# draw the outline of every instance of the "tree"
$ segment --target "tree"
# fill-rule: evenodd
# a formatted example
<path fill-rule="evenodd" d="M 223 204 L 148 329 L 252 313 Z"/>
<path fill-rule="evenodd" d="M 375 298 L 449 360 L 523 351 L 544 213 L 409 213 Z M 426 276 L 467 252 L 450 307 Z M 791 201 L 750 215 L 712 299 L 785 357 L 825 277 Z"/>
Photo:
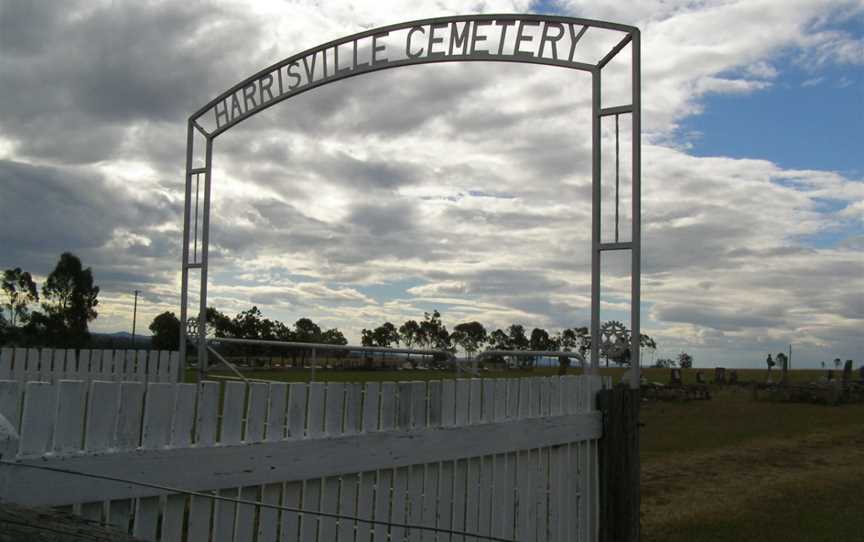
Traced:
<path fill-rule="evenodd" d="M 526 334 L 524 327 L 520 324 L 512 324 L 508 329 L 508 342 L 511 350 L 527 350 L 529 347 L 530 341 Z M 527 369 L 533 365 L 533 358 L 526 356 L 517 356 L 517 363 L 520 368 Z"/>
<path fill-rule="evenodd" d="M 549 334 L 545 329 L 539 328 L 534 328 L 531 333 L 529 341 L 529 346 L 530 350 L 535 350 L 540 351 L 557 349 L 557 343 Z"/>
<path fill-rule="evenodd" d="M 180 326 L 180 321 L 173 312 L 167 311 L 156 316 L 148 327 L 152 334 L 151 345 L 154 350 L 176 350 L 179 348 Z"/>
<path fill-rule="evenodd" d="M 207 325 L 210 331 L 216 337 L 236 337 L 237 335 L 234 329 L 232 321 L 229 317 L 212 307 L 208 307 L 205 314 Z"/>
<path fill-rule="evenodd" d="M 834 365 L 836 369 L 839 369 L 842 362 L 840 358 L 835 358 L 833 361 Z"/>
<path fill-rule="evenodd" d="M 373 347 L 375 343 L 374 331 L 364 328 L 361 331 L 361 342 L 362 346 Z"/>
<path fill-rule="evenodd" d="M 320 342 L 322 331 L 319 325 L 318 325 L 308 318 L 299 318 L 294 325 L 294 334 L 296 342 L 305 342 L 316 343 Z"/>
<path fill-rule="evenodd" d="M 591 340 L 589 331 L 587 327 L 580 327 L 578 328 L 564 328 L 558 335 L 556 341 L 559 348 L 564 351 L 578 351 L 584 361 L 586 353 L 590 350 Z M 567 356 L 559 356 L 559 375 L 566 374 L 571 362 L 571 358 Z"/>
<path fill-rule="evenodd" d="M 678 365 L 683 369 L 687 369 L 692 368 L 693 364 L 693 357 L 685 352 L 681 352 L 678 356 Z"/>
<path fill-rule="evenodd" d="M 519 324 L 512 324 L 508 329 L 508 333 L 509 343 L 512 348 L 518 350 L 527 350 L 530 344 L 530 341 L 527 336 L 524 328 L 525 327 Z"/>
<path fill-rule="evenodd" d="M 348 341 L 343 334 L 338 328 L 331 328 L 333 329 L 328 329 L 321 334 L 321 342 L 325 344 L 338 345 L 347 345 Z"/>
<path fill-rule="evenodd" d="M 98 316 L 95 308 L 98 304 L 99 287 L 95 286 L 91 268 L 83 268 L 80 259 L 69 252 L 62 254 L 54 270 L 49 274 L 43 287 L 42 295 L 43 299 L 42 305 L 46 313 L 47 342 L 52 346 L 83 347 L 89 337 L 88 323 Z"/>
<path fill-rule="evenodd" d="M 652 367 L 657 368 L 673 368 L 677 366 L 677 361 L 669 358 L 658 358 Z"/>
<path fill-rule="evenodd" d="M 261 339 L 267 328 L 272 327 L 272 322 L 270 325 L 266 324 L 262 313 L 255 305 L 249 309 L 238 313 L 232 320 L 232 330 L 237 338 L 250 339 Z"/>
<path fill-rule="evenodd" d="M 382 347 L 389 347 L 394 344 L 399 345 L 400 340 L 400 336 L 395 325 L 389 322 L 386 322 L 373 331 L 373 335 L 377 344 Z"/>
<path fill-rule="evenodd" d="M 454 327 L 451 337 L 454 343 L 462 348 L 471 358 L 487 340 L 487 332 L 484 326 L 480 322 L 472 321 L 473 322 L 461 323 Z"/>
<path fill-rule="evenodd" d="M 398 332 L 400 337 L 401 343 L 410 349 L 417 343 L 421 342 L 421 334 L 420 325 L 414 320 L 408 320 L 399 327 Z"/>
<path fill-rule="evenodd" d="M 500 329 L 497 329 L 488 335 L 487 341 L 490 350 L 511 350 L 512 346 L 510 342 L 510 338 L 506 332 Z"/>
<path fill-rule="evenodd" d="M 435 310 L 431 313 L 424 313 L 424 321 L 419 324 L 421 341 L 426 346 L 430 348 L 445 350 L 449 350 L 451 346 L 450 336 L 447 328 L 443 325 L 439 311 Z"/>
<path fill-rule="evenodd" d="M 36 285 L 32 278 L 31 274 L 16 267 L 17 268 L 4 270 L 2 281 L 2 289 L 6 298 L 2 306 L 9 314 L 8 327 L 15 328 L 20 324 L 28 323 L 30 313 L 28 304 L 38 302 L 39 298 Z"/>

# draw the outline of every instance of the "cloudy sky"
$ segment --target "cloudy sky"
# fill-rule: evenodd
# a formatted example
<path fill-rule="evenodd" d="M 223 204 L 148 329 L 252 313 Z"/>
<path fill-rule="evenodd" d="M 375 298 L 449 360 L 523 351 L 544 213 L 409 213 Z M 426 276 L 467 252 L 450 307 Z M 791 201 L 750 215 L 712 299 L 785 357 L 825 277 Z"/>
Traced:
<path fill-rule="evenodd" d="M 657 356 L 691 352 L 699 365 L 762 366 L 765 355 L 792 345 L 796 366 L 864 355 L 864 1 L 573 1 L 253 2 L 189 2 L 0 0 L 0 267 L 20 266 L 43 279 L 62 251 L 71 250 L 92 268 L 102 291 L 95 331 L 117 331 L 131 328 L 132 291 L 139 288 L 139 330 L 161 311 L 178 309 L 186 118 L 220 92 L 262 68 L 314 45 L 369 28 L 413 19 L 468 13 L 552 13 L 639 25 L 643 38 L 643 329 L 661 344 Z M 418 317 L 437 307 L 448 325 L 475 319 L 492 328 L 518 322 L 529 328 L 585 325 L 589 316 L 590 162 L 590 84 L 585 73 L 545 66 L 455 63 L 407 67 L 348 79 L 285 101 L 220 136 L 215 145 L 211 261 L 211 304 L 230 314 L 257 304 L 266 315 L 288 322 L 307 316 L 356 340 L 361 328 Z M 628 283 L 625 258 L 611 256 L 604 264 L 604 319 L 626 316 Z"/>

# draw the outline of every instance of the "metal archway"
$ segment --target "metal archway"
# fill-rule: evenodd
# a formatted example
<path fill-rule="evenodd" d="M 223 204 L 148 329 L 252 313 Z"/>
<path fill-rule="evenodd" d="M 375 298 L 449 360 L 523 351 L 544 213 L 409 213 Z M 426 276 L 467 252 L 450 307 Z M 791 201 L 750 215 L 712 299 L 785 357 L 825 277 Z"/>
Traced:
<path fill-rule="evenodd" d="M 601 21 L 557 16 L 506 14 L 455 16 L 412 21 L 369 30 L 329 42 L 294 55 L 264 69 L 231 87 L 193 114 L 188 120 L 181 283 L 180 352 L 182 366 L 186 368 L 187 324 L 205 322 L 201 329 L 193 332 L 198 345 L 199 367 L 207 366 L 206 321 L 212 156 L 214 139 L 242 121 L 284 100 L 323 85 L 358 75 L 401 66 L 446 62 L 513 62 L 555 66 L 589 72 L 592 79 L 592 133 L 591 368 L 595 371 L 599 364 L 600 322 L 600 264 L 603 251 L 629 250 L 631 257 L 631 367 L 631 387 L 639 386 L 641 202 L 641 130 L 640 33 L 636 27 Z M 604 241 L 601 232 L 601 120 L 606 117 L 615 117 L 615 199 L 614 240 Z M 631 55 L 631 104 L 601 108 L 601 72 L 629 44 Z M 631 123 L 631 213 L 629 242 L 619 238 L 619 117 L 628 115 Z M 618 33 L 613 46 L 588 59 L 576 57 L 587 32 Z M 189 320 L 188 309 L 190 272 L 199 272 L 200 292 L 197 319 Z M 203 202 L 200 194 L 203 179 Z"/>

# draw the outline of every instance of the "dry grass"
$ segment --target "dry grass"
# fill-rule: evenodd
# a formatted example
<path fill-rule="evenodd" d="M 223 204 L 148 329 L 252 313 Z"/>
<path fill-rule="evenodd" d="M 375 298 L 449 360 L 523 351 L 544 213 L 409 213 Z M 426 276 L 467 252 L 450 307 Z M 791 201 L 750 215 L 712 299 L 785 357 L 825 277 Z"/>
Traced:
<path fill-rule="evenodd" d="M 643 409 L 642 468 L 642 518 L 645 541 L 772 540 L 787 542 L 801 540 L 864 540 L 864 519 L 857 503 L 864 485 L 864 404 L 840 407 L 752 402 L 746 393 L 721 392 L 711 402 L 679 404 L 655 404 Z"/>

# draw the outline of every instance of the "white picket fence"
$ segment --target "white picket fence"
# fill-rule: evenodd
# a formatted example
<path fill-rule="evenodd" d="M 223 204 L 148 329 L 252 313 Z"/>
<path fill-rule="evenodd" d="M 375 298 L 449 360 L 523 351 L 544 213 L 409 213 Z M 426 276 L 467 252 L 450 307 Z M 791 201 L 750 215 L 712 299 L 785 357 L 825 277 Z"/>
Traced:
<path fill-rule="evenodd" d="M 0 351 L 0 380 L 15 380 L 22 383 L 31 381 L 56 382 L 61 380 L 155 382 L 177 382 L 181 380 L 181 371 L 179 363 L 179 353 L 175 351 L 119 350 L 93 350 L 83 349 L 79 351 L 73 349 L 29 348 L 31 349 L 3 347 Z"/>
<path fill-rule="evenodd" d="M 594 407 L 594 396 L 603 384 L 599 376 L 381 383 L 155 383 L 62 381 L 56 384 L 0 380 L 0 416 L 11 422 L 4 460 L 116 477 L 267 503 L 415 526 L 371 525 L 350 519 L 328 518 L 253 505 L 224 502 L 169 491 L 0 464 L 0 499 L 31 505 L 70 506 L 85 517 L 112 524 L 148 541 L 352 541 L 469 542 L 486 535 L 521 541 L 595 541 L 597 530 L 597 443 L 602 431 L 601 415 Z M 477 537 L 423 531 L 418 525 L 474 533 Z"/>

